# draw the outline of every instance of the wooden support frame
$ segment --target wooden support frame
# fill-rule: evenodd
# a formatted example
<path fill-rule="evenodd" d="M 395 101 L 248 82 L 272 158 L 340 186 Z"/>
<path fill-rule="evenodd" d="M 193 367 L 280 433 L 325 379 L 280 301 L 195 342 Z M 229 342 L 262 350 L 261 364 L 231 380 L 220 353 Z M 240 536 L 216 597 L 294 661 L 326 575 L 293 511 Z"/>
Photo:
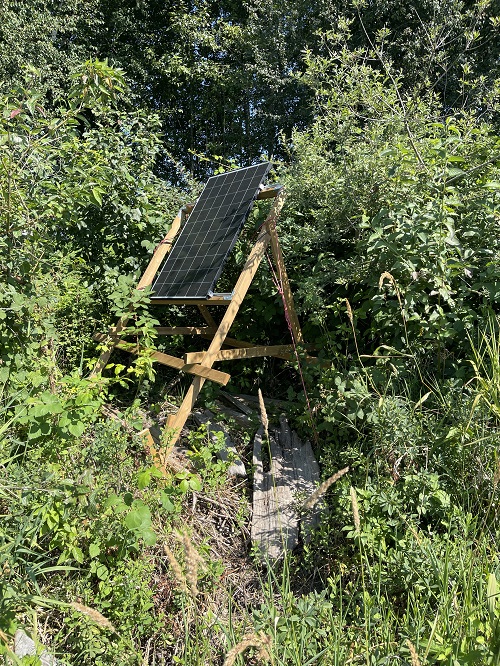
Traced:
<path fill-rule="evenodd" d="M 205 322 L 206 326 L 157 326 L 157 335 L 193 335 L 211 341 L 206 352 L 190 352 L 179 358 L 154 350 L 146 350 L 138 345 L 121 339 L 129 317 L 125 315 L 108 334 L 95 336 L 99 341 L 107 343 L 94 369 L 92 376 L 102 372 L 108 362 L 114 347 L 136 354 L 146 352 L 156 361 L 185 373 L 195 375 L 177 412 L 169 416 L 162 437 L 162 450 L 158 451 L 156 446 L 152 452 L 164 469 L 170 450 L 177 440 L 204 384 L 207 379 L 224 386 L 230 381 L 230 375 L 213 368 L 214 363 L 233 360 L 269 356 L 289 360 L 295 358 L 293 345 L 262 345 L 230 338 L 228 334 L 263 258 L 270 247 L 277 272 L 288 319 L 295 343 L 303 345 L 304 340 L 295 309 L 291 290 L 276 230 L 276 223 L 284 203 L 284 190 L 280 185 L 261 189 L 257 199 L 275 198 L 270 212 L 258 235 L 232 293 L 222 295 L 218 294 L 206 299 L 155 299 L 153 305 L 191 305 L 197 307 Z M 141 290 L 151 285 L 157 272 L 171 248 L 175 237 L 193 206 L 189 205 L 180 210 L 168 233 L 156 249 L 145 271 L 136 288 Z M 221 320 L 218 324 L 210 310 L 210 306 L 225 306 Z M 151 443 L 151 437 L 147 437 L 145 441 Z"/>

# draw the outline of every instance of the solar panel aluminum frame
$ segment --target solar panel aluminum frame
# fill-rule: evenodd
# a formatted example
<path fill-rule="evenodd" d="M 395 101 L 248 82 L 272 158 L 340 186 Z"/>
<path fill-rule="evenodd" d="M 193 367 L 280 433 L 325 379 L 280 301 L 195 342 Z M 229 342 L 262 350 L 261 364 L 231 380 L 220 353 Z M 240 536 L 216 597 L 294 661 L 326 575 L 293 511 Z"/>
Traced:
<path fill-rule="evenodd" d="M 218 296 L 214 289 L 221 275 L 229 255 L 233 249 L 254 202 L 271 167 L 269 161 L 211 177 L 192 210 L 153 285 L 152 301 L 198 301 Z M 200 265 L 207 256 L 196 252 L 205 243 L 213 255 L 212 263 L 204 267 Z M 217 241 L 211 237 L 208 242 L 209 233 L 223 235 L 221 243 L 226 245 L 222 251 L 217 252 Z M 188 277 L 191 270 L 191 276 L 204 277 L 193 283 L 181 279 Z M 175 287 L 168 279 L 176 274 L 181 278 Z M 194 249 L 195 254 L 191 259 L 191 265 L 184 267 Z M 191 234 L 193 238 L 193 246 L 188 245 L 187 240 Z M 194 284 L 200 284 L 199 290 L 193 294 Z M 244 194 L 239 200 L 234 198 L 240 191 Z M 202 233 L 205 233 L 204 243 L 200 243 Z M 224 294 L 224 299 L 230 299 L 232 294 Z M 228 198 L 234 192 L 233 201 Z M 222 210 L 225 217 L 220 217 Z M 181 253 L 188 254 L 183 258 Z M 210 217 L 211 210 L 215 213 Z M 210 228 L 207 232 L 207 222 Z M 198 268 L 194 268 L 196 261 Z"/>

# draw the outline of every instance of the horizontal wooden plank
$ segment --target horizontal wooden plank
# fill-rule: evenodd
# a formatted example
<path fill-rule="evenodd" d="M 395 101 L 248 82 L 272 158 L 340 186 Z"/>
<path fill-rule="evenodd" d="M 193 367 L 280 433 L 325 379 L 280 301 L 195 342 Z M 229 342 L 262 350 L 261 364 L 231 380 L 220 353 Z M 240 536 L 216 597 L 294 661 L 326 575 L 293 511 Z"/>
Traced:
<path fill-rule="evenodd" d="M 246 348 L 257 347 L 258 345 L 256 344 L 231 338 L 226 336 L 223 344 L 229 346 L 239 348 Z M 201 334 L 202 338 L 211 340 L 214 336 L 211 334 Z"/>
<path fill-rule="evenodd" d="M 220 395 L 228 402 L 242 412 L 248 416 L 252 416 L 254 412 L 245 402 L 243 399 L 238 396 L 233 395 L 221 390 Z"/>
<path fill-rule="evenodd" d="M 209 335 L 213 336 L 216 332 L 216 328 L 209 327 L 181 326 L 175 327 L 155 327 L 156 331 L 159 335 Z"/>
<path fill-rule="evenodd" d="M 229 382 L 231 376 L 227 373 L 222 372 L 197 363 L 189 363 L 184 365 L 181 369 L 183 372 L 206 378 L 224 386 Z"/>
<path fill-rule="evenodd" d="M 151 305 L 200 305 L 211 306 L 216 305 L 223 306 L 227 306 L 231 303 L 231 299 L 225 299 L 218 297 L 213 297 L 206 299 L 171 299 L 151 298 Z"/>
<path fill-rule="evenodd" d="M 251 537 L 257 544 L 262 554 L 273 559 L 281 557 L 286 550 L 293 550 L 298 543 L 298 522 L 302 518 L 302 531 L 304 540 L 309 540 L 313 530 L 319 523 L 319 509 L 300 517 L 296 502 L 296 495 L 311 496 L 319 481 L 319 469 L 310 442 L 302 443 L 295 432 L 291 430 L 286 420 L 283 416 L 280 420 L 280 428 L 269 435 L 270 471 L 264 471 L 262 450 L 264 432 L 262 426 L 258 431 L 254 440 L 253 460 L 254 468 L 254 486 Z"/>
<path fill-rule="evenodd" d="M 271 346 L 257 346 L 222 350 L 217 353 L 215 361 L 227 361 L 239 359 L 244 359 L 268 356 L 272 356 L 282 358 L 288 360 L 292 358 L 293 348 L 291 345 L 279 345 Z M 186 363 L 202 363 L 204 358 L 205 352 L 192 352 L 184 355 L 184 359 Z"/>

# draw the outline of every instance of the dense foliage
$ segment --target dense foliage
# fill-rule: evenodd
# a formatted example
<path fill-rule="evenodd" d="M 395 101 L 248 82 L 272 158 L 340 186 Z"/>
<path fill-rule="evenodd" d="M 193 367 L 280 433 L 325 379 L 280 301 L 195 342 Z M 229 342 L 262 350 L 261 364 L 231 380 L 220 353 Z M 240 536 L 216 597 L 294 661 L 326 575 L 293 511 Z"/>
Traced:
<path fill-rule="evenodd" d="M 142 0 L 41 3 L 1 1 L 0 122 L 0 655 L 8 655 L 17 626 L 43 639 L 69 664 L 221 663 L 243 636 L 254 649 L 253 662 L 268 658 L 273 664 L 500 664 L 500 562 L 499 558 L 500 280 L 500 20 L 496 3 L 437 0 L 413 3 L 318 2 L 161 2 Z M 198 553 L 183 529 L 194 520 L 197 495 L 222 511 L 226 466 L 213 460 L 215 449 L 204 431 L 190 433 L 191 458 L 197 472 L 178 471 L 165 478 L 145 452 L 137 432 L 144 420 L 179 402 L 184 387 L 169 372 L 155 371 L 147 353 L 133 361 L 116 352 L 106 373 L 89 376 L 99 349 L 93 338 L 127 311 L 135 340 L 152 342 L 157 311 L 132 286 L 181 205 L 196 196 L 201 181 L 216 168 L 248 164 L 263 155 L 276 160 L 275 178 L 286 184 L 288 196 L 278 230 L 306 339 L 317 345 L 320 364 L 302 364 L 307 400 L 295 363 L 249 361 L 233 374 L 231 386 L 291 400 L 297 429 L 314 440 L 324 479 L 349 464 L 350 472 L 329 490 L 320 528 L 302 551 L 267 569 L 247 556 L 254 598 L 246 605 L 239 590 L 225 589 L 221 554 L 201 535 Z M 264 265 L 237 325 L 247 339 L 289 342 L 280 300 Z M 232 280 L 265 210 L 265 203 L 240 241 L 225 279 Z M 249 433 L 239 436 L 240 454 L 250 460 Z M 245 535 L 245 499 L 234 520 Z M 208 387 L 203 397 L 214 409 L 216 389 Z M 180 341 L 154 343 L 167 351 Z"/>

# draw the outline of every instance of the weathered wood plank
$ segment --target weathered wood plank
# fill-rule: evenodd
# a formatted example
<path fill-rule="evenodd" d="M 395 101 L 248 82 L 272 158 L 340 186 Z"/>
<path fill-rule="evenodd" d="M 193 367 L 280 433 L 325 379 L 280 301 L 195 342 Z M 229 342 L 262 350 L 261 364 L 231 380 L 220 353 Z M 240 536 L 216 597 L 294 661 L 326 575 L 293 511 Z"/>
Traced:
<path fill-rule="evenodd" d="M 201 411 L 193 412 L 193 418 L 198 425 L 207 424 L 208 433 L 212 441 L 217 441 L 217 433 L 222 432 L 224 439 L 224 446 L 217 453 L 217 457 L 222 461 L 226 462 L 231 454 L 234 459 L 228 469 L 228 476 L 234 476 L 247 477 L 245 466 L 239 456 L 235 445 L 223 425 L 217 423 L 215 415 L 209 410 Z"/>
<path fill-rule="evenodd" d="M 23 630 L 19 629 L 15 632 L 14 643 L 14 653 L 19 659 L 35 655 L 38 655 L 39 663 L 43 666 L 62 666 L 62 662 L 58 660 L 43 648 L 43 646 L 37 645 Z"/>
<path fill-rule="evenodd" d="M 264 402 L 267 407 L 267 405 L 279 408 L 285 408 L 296 407 L 299 405 L 290 401 L 275 399 L 263 396 Z M 259 403 L 259 399 L 257 395 L 241 394 L 241 393 L 237 396 L 244 400 L 251 403 Z"/>
<path fill-rule="evenodd" d="M 220 395 L 230 404 L 234 406 L 244 414 L 248 416 L 253 416 L 254 412 L 245 402 L 241 397 L 231 394 L 221 390 Z"/>
<path fill-rule="evenodd" d="M 301 520 L 297 510 L 297 494 L 302 497 L 311 495 L 319 479 L 319 469 L 309 442 L 302 444 L 296 433 L 291 430 L 286 418 L 282 417 L 280 421 L 280 428 L 270 436 L 270 470 L 264 473 L 262 452 L 263 440 L 263 428 L 259 429 L 254 440 L 254 484 L 253 513 L 251 535 L 263 555 L 275 559 L 281 557 L 286 550 L 291 550 L 297 546 L 299 535 L 299 524 Z M 310 534 L 318 519 L 317 511 L 302 517 L 302 531 L 305 539 L 310 538 Z"/>

